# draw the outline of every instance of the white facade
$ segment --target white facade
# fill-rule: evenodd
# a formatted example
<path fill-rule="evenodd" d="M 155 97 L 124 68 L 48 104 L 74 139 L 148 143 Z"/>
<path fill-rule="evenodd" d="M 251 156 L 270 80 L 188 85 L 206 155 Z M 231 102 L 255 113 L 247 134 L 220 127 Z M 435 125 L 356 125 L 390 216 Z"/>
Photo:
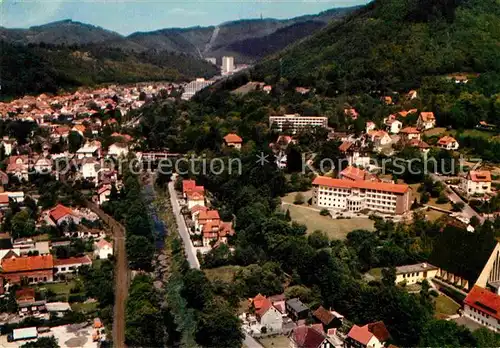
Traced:
<path fill-rule="evenodd" d="M 469 173 L 466 178 L 464 178 L 461 182 L 461 188 L 466 194 L 470 196 L 475 195 L 483 195 L 489 193 L 491 193 L 491 179 L 488 181 L 477 180 L 473 180 L 470 174 L 471 173 Z"/>
<path fill-rule="evenodd" d="M 184 92 L 181 97 L 184 100 L 188 100 L 192 98 L 196 93 L 205 88 L 213 84 L 213 81 L 206 80 L 203 78 L 197 78 L 196 80 L 192 81 L 185 86 L 184 88 Z"/>
<path fill-rule="evenodd" d="M 405 186 L 407 185 L 400 185 L 377 183 L 363 181 L 359 182 L 352 182 L 348 180 L 336 179 L 331 179 L 332 184 L 313 181 L 313 204 L 319 208 L 324 208 L 350 212 L 355 213 L 365 209 L 391 214 L 402 214 L 408 211 L 410 207 L 410 195 L 409 191 L 403 192 L 400 190 L 392 190 L 387 187 Z"/>
<path fill-rule="evenodd" d="M 100 242 L 96 243 L 96 248 L 94 251 L 94 255 L 99 257 L 99 259 L 107 259 L 109 255 L 110 256 L 113 255 L 113 247 L 111 243 L 107 242 Z"/>
<path fill-rule="evenodd" d="M 234 64 L 234 57 L 230 56 L 225 56 L 223 57 L 222 58 L 222 74 L 229 74 L 233 73 L 235 69 Z"/>
<path fill-rule="evenodd" d="M 500 332 L 500 320 L 498 320 L 492 316 L 482 311 L 472 307 L 464 303 L 464 311 L 463 315 L 468 318 L 489 329 L 496 332 Z"/>
<path fill-rule="evenodd" d="M 83 178 L 88 179 L 97 179 L 98 173 L 97 168 L 96 170 L 97 162 L 93 161 L 87 161 L 82 164 L 82 174 Z"/>
<path fill-rule="evenodd" d="M 391 132 L 389 133 L 395 134 L 399 133 L 399 132 L 402 128 L 402 122 L 398 121 L 399 120 L 395 120 L 387 124 L 388 128 L 388 130 Z"/>
<path fill-rule="evenodd" d="M 282 332 L 282 328 L 283 322 L 282 314 L 273 306 L 271 306 L 262 316 L 260 319 L 260 324 L 265 327 L 267 328 L 268 332 Z"/>
<path fill-rule="evenodd" d="M 273 127 L 274 123 L 277 127 L 278 131 L 283 131 L 284 125 L 289 125 L 294 133 L 298 130 L 309 126 L 314 127 L 328 127 L 328 118 L 323 116 L 301 116 L 298 114 L 289 114 L 282 116 L 269 116 L 269 127 Z"/>

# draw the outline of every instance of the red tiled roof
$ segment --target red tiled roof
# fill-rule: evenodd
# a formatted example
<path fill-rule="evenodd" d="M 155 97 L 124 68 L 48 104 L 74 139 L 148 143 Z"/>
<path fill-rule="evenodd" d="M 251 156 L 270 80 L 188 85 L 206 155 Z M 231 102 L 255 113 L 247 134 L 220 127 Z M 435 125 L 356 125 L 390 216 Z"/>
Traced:
<path fill-rule="evenodd" d="M 107 246 L 112 247 L 112 244 L 104 239 L 101 239 L 100 241 L 96 243 L 96 246 L 100 249 L 101 249 Z"/>
<path fill-rule="evenodd" d="M 194 206 L 191 209 L 191 213 L 193 214 L 197 212 L 206 211 L 208 210 L 208 208 L 204 206 L 198 205 L 198 204 Z"/>
<path fill-rule="evenodd" d="M 85 255 L 86 256 L 80 257 L 74 257 L 63 259 L 55 259 L 54 262 L 54 266 L 74 265 L 77 264 L 91 264 L 92 262 L 89 257 Z"/>
<path fill-rule="evenodd" d="M 314 328 L 305 326 L 297 326 L 293 332 L 292 337 L 296 344 L 298 348 L 318 348 L 325 339 L 325 335 L 318 331 Z"/>
<path fill-rule="evenodd" d="M 10 258 L 2 260 L 2 264 L 1 262 L 3 272 L 7 273 L 37 270 L 44 269 L 52 269 L 54 266 L 54 261 L 52 255 L 44 255 L 42 256 L 32 256 L 16 258 Z"/>
<path fill-rule="evenodd" d="M 73 215 L 73 211 L 69 208 L 63 205 L 59 204 L 56 207 L 51 210 L 49 214 L 54 221 L 57 221 L 64 217 L 68 215 Z"/>
<path fill-rule="evenodd" d="M 200 200 L 204 199 L 204 194 L 202 192 L 194 191 L 188 191 L 186 194 L 188 198 L 188 199 L 193 200 Z"/>
<path fill-rule="evenodd" d="M 365 346 L 367 345 L 374 335 L 369 331 L 367 326 L 359 327 L 361 326 L 354 325 L 351 329 L 348 334 L 348 337 L 364 345 Z"/>
<path fill-rule="evenodd" d="M 470 180 L 474 182 L 490 182 L 492 181 L 491 176 L 491 172 L 489 171 L 470 171 L 469 174 Z"/>
<path fill-rule="evenodd" d="M 367 174 L 367 172 L 359 168 L 358 168 L 351 166 L 346 167 L 341 173 L 341 177 L 346 177 L 349 179 L 357 181 L 360 180 L 364 180 Z"/>
<path fill-rule="evenodd" d="M 321 306 L 313 312 L 313 315 L 325 325 L 329 325 L 332 321 L 334 319 L 334 315 L 329 311 L 327 310 L 322 306 Z"/>
<path fill-rule="evenodd" d="M 238 134 L 232 133 L 228 133 L 224 138 L 225 142 L 229 144 L 230 143 L 242 143 L 242 138 L 237 135 Z"/>
<path fill-rule="evenodd" d="M 383 321 L 379 321 L 372 323 L 365 325 L 366 326 L 367 326 L 369 331 L 374 334 L 381 343 L 385 342 L 389 339 L 390 335 Z"/>
<path fill-rule="evenodd" d="M 438 142 L 438 144 L 443 145 L 447 145 L 451 143 L 456 142 L 456 141 L 457 140 L 450 136 L 445 136 L 441 138 L 440 138 Z"/>
<path fill-rule="evenodd" d="M 32 288 L 24 288 L 26 289 L 21 289 L 16 291 L 15 293 L 15 297 L 17 301 L 27 301 L 34 300 L 35 298 L 35 290 Z"/>
<path fill-rule="evenodd" d="M 366 181 L 353 181 L 341 179 L 335 179 L 327 177 L 321 176 L 317 176 L 314 180 L 312 184 L 315 185 L 342 188 L 353 188 L 364 189 L 377 190 L 402 194 L 408 192 L 409 188 L 407 184 L 393 184 L 380 182 Z"/>
<path fill-rule="evenodd" d="M 428 144 L 421 140 L 417 139 L 413 138 L 415 139 L 410 140 L 409 144 L 414 147 L 417 147 L 421 149 L 427 149 L 431 147 Z"/>
<path fill-rule="evenodd" d="M 3 193 L 1 194 L 0 195 L 0 204 L 8 204 L 9 202 L 9 197 L 7 193 Z"/>
<path fill-rule="evenodd" d="M 338 147 L 339 151 L 344 152 L 348 150 L 351 146 L 353 143 L 349 141 L 345 141 Z"/>
<path fill-rule="evenodd" d="M 217 219 L 221 219 L 217 210 L 208 210 L 206 211 L 201 211 L 199 215 L 198 216 L 198 220 L 206 220 L 210 219 L 214 220 Z"/>
<path fill-rule="evenodd" d="M 433 112 L 421 112 L 420 114 L 421 120 L 425 122 L 429 122 L 435 120 L 435 117 Z"/>
<path fill-rule="evenodd" d="M 204 192 L 204 187 L 202 186 L 196 186 L 196 182 L 193 180 L 183 180 L 182 183 L 183 189 L 183 193 L 186 193 L 190 191 L 193 192 L 193 191 L 200 192 Z"/>
<path fill-rule="evenodd" d="M 463 303 L 484 313 L 486 313 L 494 317 L 495 319 L 500 320 L 500 296 L 486 289 L 482 288 L 478 286 L 474 286 L 469 293 L 465 299 Z"/>
<path fill-rule="evenodd" d="M 417 128 L 413 127 L 406 127 L 401 130 L 400 129 L 400 133 L 409 134 L 420 134 L 420 132 Z"/>

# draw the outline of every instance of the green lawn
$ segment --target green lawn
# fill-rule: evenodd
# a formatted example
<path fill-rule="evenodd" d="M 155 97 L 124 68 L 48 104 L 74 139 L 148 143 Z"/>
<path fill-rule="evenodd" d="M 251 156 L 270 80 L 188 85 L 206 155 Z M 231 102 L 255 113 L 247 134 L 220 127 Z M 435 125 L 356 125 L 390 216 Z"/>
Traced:
<path fill-rule="evenodd" d="M 210 281 L 212 281 L 219 280 L 227 283 L 231 283 L 233 281 L 235 273 L 241 268 L 238 266 L 224 266 L 222 267 L 210 269 L 206 269 L 204 270 L 205 274 Z"/>
<path fill-rule="evenodd" d="M 280 335 L 278 336 L 272 337 L 268 337 L 259 339 L 260 343 L 265 347 L 263 348 L 288 348 L 290 345 L 290 339 L 284 336 Z"/>
<path fill-rule="evenodd" d="M 40 290 L 46 289 L 47 291 L 49 290 L 53 292 L 58 295 L 67 295 L 69 294 L 71 289 L 76 285 L 76 280 L 72 280 L 67 282 L 53 283 L 48 283 L 38 286 L 37 285 L 37 290 L 42 291 Z"/>
<path fill-rule="evenodd" d="M 71 306 L 72 310 L 76 312 L 80 312 L 84 314 L 87 314 L 96 312 L 98 308 L 98 303 L 96 302 L 92 302 L 94 303 L 75 303 L 71 304 Z"/>
<path fill-rule="evenodd" d="M 362 229 L 374 231 L 374 221 L 367 218 L 337 219 L 319 215 L 319 211 L 311 209 L 304 205 L 299 206 L 295 205 L 285 205 L 284 210 L 289 209 L 292 220 L 305 225 L 309 234 L 317 230 L 321 230 L 331 239 L 345 239 L 348 233 L 357 229 Z"/>
<path fill-rule="evenodd" d="M 448 316 L 456 314 L 458 309 L 460 308 L 460 305 L 448 297 L 444 295 L 440 294 L 435 300 L 435 307 L 436 305 L 435 313 L 436 317 L 440 318 L 444 318 Z"/>

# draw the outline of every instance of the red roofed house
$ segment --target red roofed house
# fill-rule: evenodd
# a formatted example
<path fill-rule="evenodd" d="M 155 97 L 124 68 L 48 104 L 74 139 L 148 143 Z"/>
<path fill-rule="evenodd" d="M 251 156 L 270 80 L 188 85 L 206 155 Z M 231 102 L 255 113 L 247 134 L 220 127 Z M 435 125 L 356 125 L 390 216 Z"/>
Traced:
<path fill-rule="evenodd" d="M 204 186 L 197 186 L 195 180 L 183 180 L 182 183 L 183 191 L 183 195 L 187 202 L 188 210 L 197 205 L 203 206 L 205 205 L 204 194 Z"/>
<path fill-rule="evenodd" d="M 437 145 L 439 147 L 448 150 L 457 150 L 459 147 L 459 145 L 455 138 L 454 138 L 450 136 L 444 136 L 438 140 Z"/>
<path fill-rule="evenodd" d="M 50 220 L 53 224 L 60 225 L 64 222 L 69 223 L 72 221 L 76 224 L 80 223 L 80 218 L 76 215 L 72 209 L 65 206 L 59 203 L 56 207 L 50 210 L 48 215 L 49 215 Z"/>
<path fill-rule="evenodd" d="M 319 208 L 333 209 L 342 211 L 357 212 L 367 209 L 371 211 L 377 211 L 389 214 L 403 214 L 409 210 L 411 205 L 411 193 L 408 186 L 409 185 L 367 181 L 356 181 L 318 176 L 313 180 L 313 204 Z"/>
<path fill-rule="evenodd" d="M 419 130 L 417 128 L 413 127 L 405 127 L 400 131 L 401 139 L 402 142 L 408 142 L 415 139 L 420 140 L 421 138 L 421 134 Z"/>
<path fill-rule="evenodd" d="M 109 242 L 104 239 L 101 239 L 101 240 L 95 243 L 94 244 L 95 248 L 94 253 L 94 255 L 99 257 L 99 259 L 107 259 L 109 255 L 113 255 L 113 244 Z"/>
<path fill-rule="evenodd" d="M 272 302 L 264 296 L 259 294 L 254 298 L 250 300 L 251 307 L 254 311 L 258 321 L 262 327 L 266 327 L 268 333 L 272 332 L 277 333 L 281 333 L 282 331 L 283 320 L 281 312 L 273 306 Z"/>
<path fill-rule="evenodd" d="M 361 327 L 356 325 L 353 326 L 349 332 L 347 337 L 344 343 L 344 348 L 358 348 L 363 347 L 376 348 L 380 348 L 384 347 L 385 342 L 390 338 L 390 334 L 382 321 L 378 321 L 380 322 L 371 323 Z"/>
<path fill-rule="evenodd" d="M 493 292 L 476 285 L 475 285 L 468 294 L 464 301 L 464 310 L 463 315 L 468 318 L 493 331 L 498 332 L 500 329 L 500 296 Z"/>
<path fill-rule="evenodd" d="M 434 128 L 436 124 L 436 120 L 433 112 L 421 112 L 417 121 L 417 128 L 424 130 L 430 129 Z"/>
<path fill-rule="evenodd" d="M 22 155 L 20 156 L 11 156 L 8 158 L 8 162 L 7 166 L 6 173 L 12 175 L 16 177 L 20 180 L 24 179 L 25 180 L 29 179 L 28 171 L 29 173 L 29 157 L 26 155 Z"/>
<path fill-rule="evenodd" d="M 30 304 L 34 302 L 35 300 L 35 290 L 32 288 L 24 288 L 26 289 L 21 289 L 16 291 L 15 294 L 16 301 L 18 305 L 26 304 Z"/>
<path fill-rule="evenodd" d="M 242 138 L 237 135 L 238 134 L 232 133 L 228 133 L 224 138 L 225 145 L 228 147 L 231 147 L 237 149 L 241 149 L 242 142 Z"/>
<path fill-rule="evenodd" d="M 487 193 L 491 193 L 491 184 L 492 180 L 490 171 L 482 170 L 484 171 L 470 171 L 467 175 L 461 182 L 461 188 L 468 196 L 477 195 L 483 195 Z"/>
<path fill-rule="evenodd" d="M 291 343 L 290 347 L 297 348 L 334 348 L 335 346 L 326 335 L 322 332 L 315 328 L 302 325 L 297 327 L 294 329 L 290 338 L 291 339 Z"/>
<path fill-rule="evenodd" d="M 54 263 L 52 255 L 48 255 L 38 256 L 16 257 L 3 259 L 1 263 L 2 271 L 1 275 L 7 282 L 19 284 L 23 278 L 30 284 L 41 282 L 53 282 L 53 273 Z"/>
<path fill-rule="evenodd" d="M 220 218 L 219 214 L 217 210 L 199 210 L 193 217 L 195 224 L 195 230 L 202 233 L 203 246 L 207 247 L 211 245 L 211 243 L 227 243 L 228 236 L 232 236 L 235 232 L 232 226 L 232 222 L 223 222 Z"/>
<path fill-rule="evenodd" d="M 54 259 L 54 268 L 56 268 L 56 273 L 60 274 L 63 273 L 72 273 L 76 271 L 83 266 L 91 266 L 92 262 L 90 258 L 86 255 L 82 257 L 72 257 L 64 259 Z"/>

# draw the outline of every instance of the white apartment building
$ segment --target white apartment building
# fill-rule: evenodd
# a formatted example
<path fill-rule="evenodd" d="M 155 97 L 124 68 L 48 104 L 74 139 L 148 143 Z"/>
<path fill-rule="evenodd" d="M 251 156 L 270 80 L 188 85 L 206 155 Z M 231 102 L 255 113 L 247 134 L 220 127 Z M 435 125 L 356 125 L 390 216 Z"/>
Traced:
<path fill-rule="evenodd" d="M 197 78 L 196 80 L 192 81 L 185 86 L 184 88 L 184 92 L 181 97 L 184 100 L 188 100 L 192 98 L 196 93 L 214 83 L 210 80 L 206 80 L 203 78 Z"/>
<path fill-rule="evenodd" d="M 222 58 L 222 74 L 229 74 L 233 73 L 235 69 L 234 62 L 234 57 L 230 56 L 225 56 L 223 57 Z"/>
<path fill-rule="evenodd" d="M 482 195 L 487 193 L 491 193 L 491 171 L 470 171 L 467 175 L 461 182 L 461 189 L 469 196 L 477 194 Z"/>
<path fill-rule="evenodd" d="M 278 131 L 283 131 L 283 129 L 289 127 L 295 133 L 299 130 L 308 126 L 315 127 L 328 127 L 328 118 L 323 116 L 302 116 L 298 114 L 288 114 L 281 116 L 269 116 L 269 127 L 277 126 Z"/>
<path fill-rule="evenodd" d="M 410 210 L 411 204 L 411 194 L 408 185 L 366 181 L 355 181 L 318 176 L 313 182 L 313 204 L 319 208 L 333 209 L 343 211 L 347 211 L 355 213 L 365 209 L 373 211 L 377 211 L 388 214 L 403 214 Z"/>
<path fill-rule="evenodd" d="M 491 330 L 495 332 L 500 332 L 500 297 L 498 294 L 476 285 L 471 290 L 464 301 L 464 309 L 463 316 L 464 316 Z"/>

